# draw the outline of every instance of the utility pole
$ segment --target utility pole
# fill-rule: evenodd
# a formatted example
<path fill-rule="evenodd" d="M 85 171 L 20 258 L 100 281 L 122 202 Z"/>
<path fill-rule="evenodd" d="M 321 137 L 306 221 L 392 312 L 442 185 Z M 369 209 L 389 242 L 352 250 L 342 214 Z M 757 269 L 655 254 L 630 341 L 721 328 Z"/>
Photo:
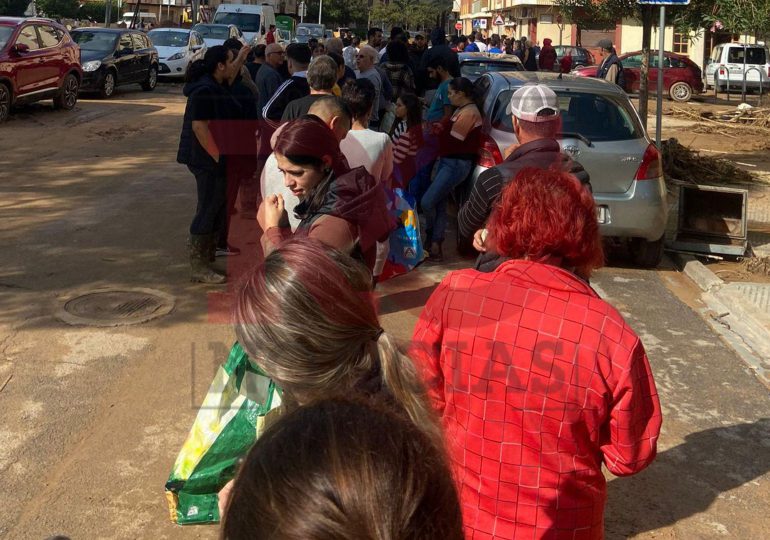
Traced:
<path fill-rule="evenodd" d="M 320 0 L 319 9 L 318 24 L 320 25 L 322 20 L 322 16 L 323 0 Z"/>
<path fill-rule="evenodd" d="M 639 101 L 639 112 L 644 129 L 646 132 L 648 124 L 648 107 L 649 91 L 648 86 L 649 64 L 653 14 L 651 5 L 640 5 L 642 13 L 643 32 L 642 41 L 642 60 L 640 78 Z"/>
<path fill-rule="evenodd" d="M 105 26 L 106 28 L 110 28 L 111 15 L 112 8 L 112 4 L 111 0 L 107 0 L 105 3 Z"/>

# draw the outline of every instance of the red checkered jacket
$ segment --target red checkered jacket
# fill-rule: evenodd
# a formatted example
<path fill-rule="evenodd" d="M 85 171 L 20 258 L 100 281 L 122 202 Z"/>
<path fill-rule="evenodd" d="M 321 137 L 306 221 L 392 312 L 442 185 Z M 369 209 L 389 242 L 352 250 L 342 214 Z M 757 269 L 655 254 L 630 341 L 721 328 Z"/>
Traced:
<path fill-rule="evenodd" d="M 467 270 L 450 273 L 431 296 L 414 331 L 412 355 L 427 384 L 430 397 L 442 419 L 449 454 L 460 496 L 467 539 L 602 539 L 606 489 L 602 463 L 615 475 L 629 475 L 641 471 L 654 459 L 661 421 L 660 405 L 646 354 L 638 337 L 617 312 L 582 281 L 569 272 L 553 266 L 512 259 L 490 274 Z"/>

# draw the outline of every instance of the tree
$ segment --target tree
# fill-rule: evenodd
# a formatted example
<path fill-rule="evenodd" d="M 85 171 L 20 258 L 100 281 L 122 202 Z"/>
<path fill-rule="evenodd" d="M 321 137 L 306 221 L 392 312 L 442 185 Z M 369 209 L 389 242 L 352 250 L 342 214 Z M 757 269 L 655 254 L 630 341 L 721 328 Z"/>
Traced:
<path fill-rule="evenodd" d="M 79 4 L 78 0 L 37 0 L 36 3 L 39 11 L 48 17 L 57 19 L 64 18 L 77 18 L 79 9 Z"/>
<path fill-rule="evenodd" d="M 382 22 L 389 26 L 399 26 L 406 29 L 415 28 L 422 28 L 435 26 L 447 11 L 451 10 L 451 4 L 442 0 L 427 1 L 401 0 L 392 0 L 388 3 L 378 3 L 373 6 L 371 13 L 372 24 Z"/>
<path fill-rule="evenodd" d="M 29 4 L 29 0 L 0 0 L 0 16 L 9 16 L 18 17 L 23 16 Z"/>
<path fill-rule="evenodd" d="M 367 0 L 323 0 L 322 22 L 327 28 L 346 27 L 354 26 L 357 27 L 365 27 L 367 22 L 369 9 Z M 317 22 L 320 2 L 315 1 L 306 1 L 307 7 L 307 13 L 304 19 L 305 22 L 312 23 Z"/>

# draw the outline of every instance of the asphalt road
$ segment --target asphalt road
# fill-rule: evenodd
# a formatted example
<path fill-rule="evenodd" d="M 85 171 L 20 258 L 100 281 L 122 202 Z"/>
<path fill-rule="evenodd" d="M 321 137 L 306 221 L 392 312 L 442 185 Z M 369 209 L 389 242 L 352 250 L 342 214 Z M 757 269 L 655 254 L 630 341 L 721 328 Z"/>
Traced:
<path fill-rule="evenodd" d="M 75 112 L 52 111 L 47 103 L 28 107 L 0 127 L 0 307 L 0 387 L 0 454 L 0 539 L 42 539 L 59 533 L 73 538 L 216 538 L 216 527 L 181 528 L 170 524 L 162 488 L 213 374 L 234 339 L 226 317 L 227 294 L 187 283 L 186 230 L 195 204 L 191 174 L 173 161 L 184 103 L 178 86 L 163 85 L 149 94 L 130 87 L 109 101 L 82 100 Z M 767 533 L 770 486 L 770 402 L 767 391 L 697 313 L 697 295 L 688 281 L 672 270 L 646 271 L 624 268 L 620 258 L 593 279 L 599 291 L 623 313 L 646 344 L 665 414 L 658 459 L 648 470 L 632 478 L 609 478 L 607 538 L 761 538 Z M 157 288 L 174 296 L 176 304 L 172 314 L 142 325 L 108 328 L 72 327 L 61 322 L 53 315 L 63 302 L 77 293 L 108 286 Z M 400 339 L 407 340 L 422 305 L 446 271 L 469 264 L 457 259 L 440 266 L 427 266 L 380 286 L 383 325 Z M 249 222 L 237 220 L 241 246 L 254 255 L 257 240 Z M 254 259 L 245 255 L 228 263 L 243 268 Z"/>

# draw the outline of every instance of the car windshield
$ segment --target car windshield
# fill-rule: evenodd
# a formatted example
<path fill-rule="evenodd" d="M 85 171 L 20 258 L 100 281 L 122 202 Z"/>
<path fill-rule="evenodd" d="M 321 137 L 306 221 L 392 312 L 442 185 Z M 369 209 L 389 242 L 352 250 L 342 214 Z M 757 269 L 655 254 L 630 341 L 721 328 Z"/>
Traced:
<path fill-rule="evenodd" d="M 72 33 L 73 40 L 80 46 L 81 50 L 108 52 L 114 49 L 117 38 L 116 34 L 104 32 L 76 31 Z"/>
<path fill-rule="evenodd" d="M 0 51 L 4 48 L 11 36 L 13 32 L 13 27 L 5 26 L 0 26 Z"/>
<path fill-rule="evenodd" d="M 470 62 L 463 62 L 461 65 L 461 76 L 469 78 L 477 78 L 488 72 L 515 71 L 522 71 L 523 67 L 521 63 L 513 61 L 505 62 L 484 61 L 478 62 L 472 61 Z"/>
<path fill-rule="evenodd" d="M 313 27 L 299 26 L 297 29 L 297 36 L 304 36 L 323 37 L 323 29 L 320 27 Z"/>
<path fill-rule="evenodd" d="M 151 39 L 154 45 L 159 46 L 174 47 L 178 48 L 187 46 L 189 34 L 185 32 L 163 31 L 152 31 L 147 34 Z"/>
<path fill-rule="evenodd" d="M 243 32 L 256 33 L 260 31 L 260 14 L 246 13 L 220 12 L 215 15 L 213 22 L 220 24 L 231 24 L 236 26 Z"/>
<path fill-rule="evenodd" d="M 208 38 L 219 39 L 225 40 L 229 38 L 229 28 L 225 26 L 197 25 L 193 29 L 200 33 L 204 38 Z"/>
<path fill-rule="evenodd" d="M 566 92 L 558 91 L 562 125 L 559 132 L 578 134 L 594 142 L 627 140 L 643 138 L 643 131 L 629 103 L 617 97 L 570 91 Z M 499 93 L 492 115 L 492 128 L 513 133 L 512 119 L 509 108 L 513 89 Z"/>

